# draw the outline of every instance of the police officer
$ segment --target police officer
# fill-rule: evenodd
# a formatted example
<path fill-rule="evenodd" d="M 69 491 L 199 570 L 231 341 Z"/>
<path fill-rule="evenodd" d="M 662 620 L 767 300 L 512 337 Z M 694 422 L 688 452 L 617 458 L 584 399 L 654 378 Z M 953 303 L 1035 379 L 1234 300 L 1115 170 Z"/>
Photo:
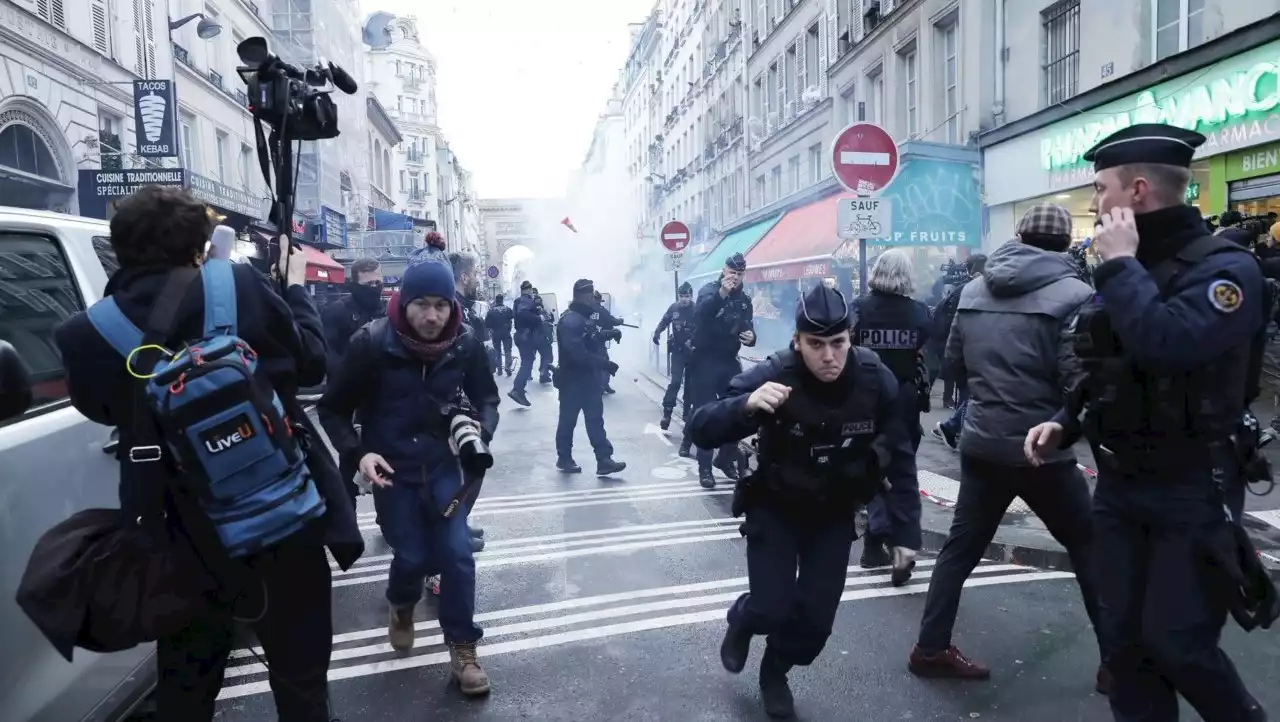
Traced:
<path fill-rule="evenodd" d="M 350 274 L 345 283 L 349 295 L 325 307 L 322 312 L 322 324 L 328 348 L 327 369 L 334 370 L 340 368 L 351 338 L 363 325 L 386 315 L 382 299 L 383 278 L 379 263 L 372 259 L 359 259 L 352 264 Z M 344 484 L 354 504 L 361 491 L 353 481 L 358 471 L 355 459 L 345 459 L 339 465 Z"/>
<path fill-rule="evenodd" d="M 528 280 L 523 280 L 520 286 L 521 295 L 512 303 L 515 331 L 514 342 L 519 354 L 520 365 L 513 382 L 513 388 L 507 395 L 517 403 L 526 407 L 531 405 L 526 394 L 527 385 L 533 375 L 533 365 L 538 346 L 538 340 L 542 332 L 542 317 L 537 308 L 533 286 Z"/>
<path fill-rule="evenodd" d="M 694 410 L 714 401 L 742 369 L 737 354 L 742 346 L 754 347 L 756 340 L 753 323 L 751 298 L 741 290 L 741 281 L 747 265 L 741 253 L 735 253 L 726 260 L 720 278 L 704 285 L 699 291 L 694 312 L 693 352 L 689 361 L 686 395 L 691 396 L 690 405 Z M 711 447 L 700 447 L 697 453 L 700 485 L 709 489 L 714 488 L 715 480 L 712 470 L 713 465 L 733 481 L 739 479 L 738 466 L 739 451 L 735 442 L 721 445 L 713 461 Z M 693 443 L 686 424 L 683 448 Z"/>
<path fill-rule="evenodd" d="M 504 372 L 508 377 L 512 376 L 512 326 L 514 318 L 514 314 L 511 308 L 504 305 L 504 297 L 501 293 L 495 297 L 493 306 L 485 316 L 484 323 L 491 336 L 494 350 L 494 361 L 495 372 Z"/>
<path fill-rule="evenodd" d="M 554 339 L 555 317 L 546 307 L 536 287 L 532 289 L 535 307 L 540 319 L 538 330 L 535 334 L 535 348 L 540 360 L 539 383 L 544 385 L 552 383 L 552 369 L 554 362 L 553 343 Z"/>
<path fill-rule="evenodd" d="M 668 342 L 670 380 L 662 402 L 663 414 L 660 425 L 664 431 L 669 428 L 677 397 L 686 374 L 686 368 L 692 344 L 693 318 L 692 286 L 687 282 L 683 282 L 678 289 L 676 302 L 670 305 L 654 331 L 652 339 L 654 346 L 660 345 L 660 337 L 669 327 L 671 331 Z M 684 419 L 689 420 L 688 405 L 689 391 L 686 385 Z M 681 455 L 687 454 L 689 447 L 682 442 Z"/>
<path fill-rule="evenodd" d="M 599 290 L 595 290 L 593 296 L 599 315 L 599 325 L 606 330 L 614 330 L 624 322 L 620 319 L 614 316 L 611 313 L 605 306 L 603 295 Z M 603 384 L 603 390 L 605 394 L 612 394 L 616 393 L 609 382 L 610 376 L 608 373 L 602 373 L 601 377 Z M 605 353 L 608 359 L 608 348 L 606 344 Z"/>
<path fill-rule="evenodd" d="M 1094 269 L 1097 295 L 1075 321 L 1076 349 L 1090 375 L 1076 396 L 1084 405 L 1083 424 L 1076 419 L 1077 404 L 1029 432 L 1024 449 L 1031 463 L 1039 463 L 1046 449 L 1066 446 L 1085 433 L 1099 467 L 1093 502 L 1099 600 L 1102 645 L 1113 680 L 1110 703 L 1116 721 L 1177 720 L 1180 693 L 1204 720 L 1264 720 L 1266 716 L 1218 645 L 1231 592 L 1240 587 L 1209 568 L 1205 561 L 1223 540 L 1236 553 L 1233 530 L 1243 506 L 1242 461 L 1235 442 L 1242 437 L 1241 420 L 1257 390 L 1250 368 L 1263 324 L 1263 280 L 1255 258 L 1232 242 L 1211 236 L 1198 211 L 1184 202 L 1194 152 L 1207 139 L 1197 132 L 1159 124 L 1138 124 L 1109 135 L 1083 156 L 1095 166 L 1093 209 L 1102 223 L 1093 245 L 1103 262 Z"/>
<path fill-rule="evenodd" d="M 911 297 L 915 294 L 915 275 L 911 256 L 904 249 L 889 249 L 878 257 L 868 277 L 869 294 L 855 298 L 851 307 L 853 340 L 856 345 L 874 351 L 882 362 L 892 371 L 900 386 L 898 400 L 906 431 L 911 439 L 913 451 L 918 449 L 922 435 L 920 413 L 928 408 L 929 390 L 921 356 L 923 347 L 929 340 L 930 315 L 927 306 Z M 883 500 L 878 497 L 868 505 L 868 532 L 865 537 L 860 564 L 865 568 L 888 566 L 893 562 L 886 546 L 885 537 L 891 526 Z M 894 569 L 892 579 L 895 585 L 901 585 L 909 579 L 910 568 L 899 566 Z"/>
<path fill-rule="evenodd" d="M 599 324 L 600 310 L 595 304 L 593 281 L 581 278 L 573 285 L 573 300 L 558 321 L 557 335 L 561 361 L 560 373 L 556 373 L 556 384 L 559 391 L 559 417 L 556 431 L 557 469 L 565 473 L 579 473 L 583 470 L 572 458 L 573 437 L 579 414 L 583 417 L 589 439 L 597 460 L 597 476 L 604 477 L 624 471 L 627 464 L 613 460 L 613 448 L 607 437 L 603 416 L 603 388 L 600 378 L 601 370 L 612 376 L 618 369 L 617 364 L 609 361 L 605 351 L 605 340 L 621 338 L 621 331 L 602 329 Z"/>
<path fill-rule="evenodd" d="M 753 635 L 768 636 L 760 670 L 760 689 L 766 711 L 773 718 L 793 715 L 793 702 L 786 676 L 791 667 L 811 664 L 826 644 L 844 589 L 857 507 L 884 492 L 896 522 L 888 537 L 904 556 L 913 556 L 921 543 L 919 494 L 916 490 L 914 453 L 897 404 L 899 382 L 874 353 L 851 345 L 848 306 L 838 290 L 819 284 L 803 298 L 797 310 L 793 345 L 734 378 L 724 398 L 697 409 L 687 427 L 699 448 L 732 443 L 756 432 L 760 451 L 758 470 L 738 484 L 734 496 L 734 515 L 747 514 L 741 529 L 746 539 L 750 588 L 728 610 L 728 627 L 721 648 L 722 664 L 733 674 L 744 669 Z"/>

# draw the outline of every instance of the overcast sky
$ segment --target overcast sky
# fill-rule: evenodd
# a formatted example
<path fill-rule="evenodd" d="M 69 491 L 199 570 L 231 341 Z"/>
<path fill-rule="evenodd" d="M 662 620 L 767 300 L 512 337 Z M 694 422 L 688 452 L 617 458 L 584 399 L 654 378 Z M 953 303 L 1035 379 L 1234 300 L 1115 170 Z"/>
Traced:
<path fill-rule="evenodd" d="M 480 198 L 560 197 L 570 174 L 582 164 L 596 119 L 603 109 L 628 52 L 628 23 L 641 22 L 655 3 L 649 0 L 360 0 L 366 14 L 379 10 L 417 17 L 421 38 L 437 60 L 439 117 L 443 132 L 465 168 L 471 171 Z"/>

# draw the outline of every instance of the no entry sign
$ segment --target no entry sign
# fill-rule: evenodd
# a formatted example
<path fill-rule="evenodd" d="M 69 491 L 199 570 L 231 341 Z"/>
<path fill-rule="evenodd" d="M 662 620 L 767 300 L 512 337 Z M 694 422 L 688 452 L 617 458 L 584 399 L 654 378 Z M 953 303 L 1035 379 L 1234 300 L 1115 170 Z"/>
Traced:
<path fill-rule="evenodd" d="M 876 193 L 885 187 L 893 178 L 898 168 L 898 151 L 895 143 L 889 134 L 880 126 L 870 123 L 856 123 L 847 127 L 838 134 L 833 143 L 831 158 L 833 173 L 843 186 L 852 192 L 864 195 Z"/>
<path fill-rule="evenodd" d="M 670 252 L 681 252 L 686 248 L 690 240 L 690 234 L 689 229 L 685 223 L 673 220 L 665 224 L 661 230 L 660 237 L 663 246 Z"/>

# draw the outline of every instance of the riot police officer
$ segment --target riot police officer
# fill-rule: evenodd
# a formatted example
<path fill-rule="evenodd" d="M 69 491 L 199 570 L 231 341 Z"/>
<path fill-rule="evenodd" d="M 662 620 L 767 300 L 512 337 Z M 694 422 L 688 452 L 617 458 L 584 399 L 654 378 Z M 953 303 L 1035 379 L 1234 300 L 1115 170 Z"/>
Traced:
<path fill-rule="evenodd" d="M 520 284 L 520 296 L 515 299 L 512 305 L 515 331 L 514 342 L 519 354 L 519 368 L 515 376 L 512 389 L 507 395 L 515 402 L 526 407 L 531 405 L 526 394 L 526 387 L 533 374 L 534 361 L 542 331 L 542 317 L 537 307 L 533 286 L 527 279 Z"/>
<path fill-rule="evenodd" d="M 747 264 L 741 253 L 735 253 L 726 260 L 719 278 L 704 285 L 699 291 L 694 312 L 693 352 L 690 358 L 686 394 L 691 397 L 691 406 L 694 410 L 714 401 L 742 369 L 737 355 L 742 345 L 753 347 L 756 341 L 753 323 L 751 298 L 741 290 L 741 282 Z M 713 465 L 732 480 L 737 480 L 739 451 L 736 443 L 723 443 L 713 459 L 711 448 L 698 448 L 699 485 L 710 490 L 716 484 L 712 469 Z M 686 424 L 684 446 L 693 443 Z"/>
<path fill-rule="evenodd" d="M 559 393 L 559 417 L 556 432 L 557 469 L 565 473 L 579 473 L 583 470 L 572 458 L 573 437 L 579 414 L 583 417 L 589 439 L 597 460 L 597 476 L 604 477 L 624 471 L 627 464 L 613 460 L 613 448 L 607 437 L 603 416 L 603 387 L 600 376 L 602 370 L 611 376 L 618 371 L 617 364 L 609 361 L 605 351 L 605 341 L 621 339 L 621 332 L 616 329 L 602 329 L 599 324 L 601 310 L 594 304 L 592 280 L 580 279 L 573 286 L 573 300 L 558 321 L 557 336 L 561 361 L 560 372 L 554 377 Z"/>
<path fill-rule="evenodd" d="M 733 513 L 747 515 L 741 529 L 747 540 L 749 588 L 728 610 L 728 627 L 721 646 L 722 664 L 733 674 L 744 669 L 753 635 L 767 635 L 759 682 L 766 712 L 775 718 L 793 715 L 793 702 L 786 676 L 791 667 L 811 664 L 826 644 L 844 590 L 857 507 L 884 492 L 896 522 L 888 537 L 903 556 L 912 556 L 921 545 L 920 498 L 916 490 L 914 453 L 898 407 L 899 382 L 873 352 L 851 345 L 848 305 L 840 292 L 820 284 L 800 301 L 792 346 L 734 378 L 724 398 L 697 409 L 687 427 L 698 448 L 708 448 L 758 434 L 759 468 L 735 488 Z"/>
<path fill-rule="evenodd" d="M 613 316 L 605 306 L 603 295 L 599 290 L 595 290 L 593 296 L 599 315 L 598 324 L 607 331 L 614 330 L 623 323 L 622 319 Z M 617 392 L 611 387 L 610 380 L 611 376 L 606 373 L 601 373 L 604 394 L 613 394 Z M 606 358 L 609 358 L 607 344 L 605 350 Z"/>
<path fill-rule="evenodd" d="M 898 400 L 906 431 L 911 439 L 913 451 L 918 449 L 922 435 L 919 416 L 929 405 L 929 391 L 921 351 L 928 341 L 931 322 L 928 307 L 912 298 L 915 292 L 915 275 L 911 256 L 904 249 L 889 249 L 878 257 L 868 277 L 869 294 L 856 298 L 851 305 L 853 342 L 858 346 L 874 351 L 900 384 Z M 860 565 L 865 568 L 888 566 L 893 562 L 886 547 L 885 536 L 891 525 L 882 499 L 878 497 L 868 505 L 868 532 L 865 537 Z M 902 565 L 893 570 L 894 585 L 901 585 L 909 579 L 910 569 Z"/>
<path fill-rule="evenodd" d="M 1073 392 L 1067 410 L 1029 431 L 1024 450 L 1034 464 L 1053 446 L 1064 448 L 1083 433 L 1093 449 L 1099 472 L 1093 502 L 1099 597 L 1101 640 L 1113 680 L 1110 703 L 1116 721 L 1177 720 L 1180 693 L 1204 720 L 1264 720 L 1266 716 L 1218 645 L 1229 602 L 1242 584 L 1205 562 L 1226 547 L 1228 556 L 1256 561 L 1255 555 L 1237 549 L 1248 537 L 1236 533 L 1252 453 L 1241 442 L 1258 435 L 1240 423 L 1257 391 L 1254 364 L 1265 319 L 1262 275 L 1253 256 L 1232 242 L 1211 236 L 1197 209 L 1184 203 L 1193 153 L 1207 139 L 1194 131 L 1158 124 L 1136 124 L 1106 137 L 1083 156 L 1095 166 L 1093 209 L 1102 223 L 1093 245 L 1103 262 L 1094 270 L 1097 295 L 1074 322 L 1075 347 L 1088 372 L 1087 381 Z M 1256 588 L 1275 595 L 1268 579 Z"/>
<path fill-rule="evenodd" d="M 493 351 L 492 356 L 495 373 L 504 372 L 509 378 L 512 374 L 512 339 L 511 335 L 514 316 L 513 310 L 504 304 L 504 297 L 501 293 L 494 298 L 494 304 L 485 316 L 484 322 L 493 342 Z"/>
<path fill-rule="evenodd" d="M 677 301 L 670 305 L 655 329 L 652 339 L 654 346 L 660 345 L 660 335 L 669 328 L 671 332 L 668 339 L 669 367 L 670 380 L 662 402 L 663 415 L 660 424 L 663 431 L 669 428 L 677 397 L 686 375 L 686 368 L 692 344 L 693 310 L 692 286 L 686 281 L 677 289 Z M 685 392 L 684 419 L 689 420 L 689 390 L 686 384 Z M 681 455 L 687 454 L 689 449 L 686 441 L 681 448 Z"/>
<path fill-rule="evenodd" d="M 554 353 L 553 349 L 554 331 L 556 320 L 551 311 L 546 308 L 543 299 L 535 286 L 533 290 L 534 307 L 540 318 L 540 324 L 537 331 L 534 335 L 535 349 L 539 357 L 539 383 L 545 385 L 553 382 L 552 371 L 554 361 Z"/>

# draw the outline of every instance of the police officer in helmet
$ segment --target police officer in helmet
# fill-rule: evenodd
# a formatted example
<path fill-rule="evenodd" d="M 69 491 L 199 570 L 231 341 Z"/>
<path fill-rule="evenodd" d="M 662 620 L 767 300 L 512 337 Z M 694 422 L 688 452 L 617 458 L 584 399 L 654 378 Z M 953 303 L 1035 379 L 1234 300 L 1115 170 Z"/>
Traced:
<path fill-rule="evenodd" d="M 699 408 L 686 426 L 697 447 L 710 448 L 758 434 L 759 469 L 736 484 L 733 514 L 747 514 L 741 529 L 746 538 L 750 588 L 728 610 L 728 627 L 721 648 L 722 664 L 733 674 L 744 669 L 753 635 L 768 637 L 759 675 L 765 710 L 771 717 L 789 717 L 795 712 L 786 674 L 794 666 L 811 665 L 826 644 L 844 588 L 858 507 L 884 492 L 892 525 L 887 538 L 902 556 L 913 556 L 921 543 L 919 494 L 916 490 L 914 449 L 898 406 L 899 381 L 874 353 L 851 344 L 848 306 L 840 292 L 819 284 L 803 298 L 797 311 L 793 344 L 733 379 L 724 398 Z"/>
<path fill-rule="evenodd" d="M 919 414 L 929 406 L 929 389 L 921 351 L 929 339 L 930 317 L 927 306 L 911 297 L 915 294 L 915 274 L 911 256 L 904 249 L 889 249 L 878 257 L 868 277 L 869 294 L 857 297 L 851 304 L 853 342 L 860 347 L 874 351 L 885 366 L 893 373 L 899 384 L 898 402 L 906 430 L 911 439 L 913 450 L 918 449 L 922 435 Z M 893 561 L 886 547 L 886 534 L 892 527 L 883 499 L 878 497 L 868 505 L 868 532 L 865 537 L 860 565 L 865 568 L 889 566 Z M 893 569 L 893 583 L 899 585 L 906 583 L 911 571 L 910 567 L 903 565 Z"/>
<path fill-rule="evenodd" d="M 689 362 L 686 395 L 691 397 L 691 407 L 695 409 L 715 400 L 742 368 L 737 355 L 742 346 L 752 347 L 756 344 L 751 297 L 742 291 L 742 277 L 746 270 L 746 262 L 741 253 L 735 253 L 726 260 L 719 278 L 706 284 L 699 290 L 694 313 L 693 351 Z M 735 443 L 726 443 L 720 447 L 713 458 L 712 448 L 699 446 L 697 453 L 700 486 L 710 489 L 715 487 L 713 465 L 731 480 L 737 481 L 740 453 Z M 682 449 L 693 443 L 686 424 Z"/>
<path fill-rule="evenodd" d="M 662 402 L 663 415 L 660 424 L 664 431 L 669 428 L 677 397 L 686 375 L 686 368 L 692 346 L 693 314 L 693 288 L 686 280 L 677 290 L 677 301 L 670 305 L 655 329 L 652 339 L 654 346 L 660 345 L 660 335 L 669 328 L 671 332 L 668 342 L 670 380 Z M 688 408 L 689 390 L 686 384 L 685 393 L 685 420 L 689 418 Z M 686 438 L 681 447 L 681 456 L 688 456 L 689 448 Z"/>
<path fill-rule="evenodd" d="M 1116 721 L 1177 720 L 1180 694 L 1205 720 L 1265 720 L 1266 715 L 1218 644 L 1229 607 L 1244 627 L 1273 621 L 1275 592 L 1238 525 L 1248 473 L 1256 457 L 1257 427 L 1241 423 L 1256 392 L 1256 367 L 1265 317 L 1262 274 L 1254 257 L 1235 243 L 1212 236 L 1196 208 L 1184 204 L 1193 154 L 1207 139 L 1194 131 L 1158 124 L 1137 124 L 1110 135 L 1083 156 L 1095 166 L 1093 209 L 1102 221 L 1093 245 L 1103 262 L 1094 269 L 1097 296 L 1080 312 L 1073 329 L 1074 346 L 1089 376 L 1070 396 L 1066 411 L 1029 431 L 1024 451 L 1034 464 L 1052 447 L 1064 448 L 1084 433 L 1099 465 L 1093 504 L 1101 640 L 1113 680 L 1110 703 Z"/>
<path fill-rule="evenodd" d="M 620 330 L 601 328 L 600 319 L 601 310 L 595 303 L 593 281 L 580 278 L 573 286 L 573 299 L 558 321 L 556 332 L 561 362 L 555 381 L 559 394 L 559 417 L 556 431 L 557 469 L 564 473 L 579 473 L 583 470 L 572 458 L 573 439 L 578 417 L 582 415 L 589 440 L 597 460 L 596 476 L 605 477 L 625 470 L 626 463 L 613 460 L 613 448 L 607 437 L 603 416 L 604 379 L 617 373 L 618 365 L 609 360 L 605 347 L 606 340 L 621 340 Z"/>

